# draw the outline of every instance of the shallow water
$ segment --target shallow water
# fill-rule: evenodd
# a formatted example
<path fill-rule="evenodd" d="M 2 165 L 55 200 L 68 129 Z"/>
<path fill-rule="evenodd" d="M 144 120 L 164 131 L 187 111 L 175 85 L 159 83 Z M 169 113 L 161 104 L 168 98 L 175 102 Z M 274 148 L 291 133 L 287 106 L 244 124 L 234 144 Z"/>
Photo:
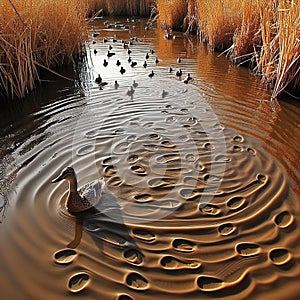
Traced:
<path fill-rule="evenodd" d="M 269 103 L 270 94 L 247 69 L 235 67 L 226 58 L 210 52 L 194 38 L 179 33 L 175 40 L 165 40 L 162 32 L 156 30 L 144 31 L 145 21 L 128 23 L 133 31 L 106 29 L 101 20 L 91 24 L 91 32 L 101 32 L 87 44 L 88 56 L 80 71 L 81 82 L 58 80 L 46 83 L 26 100 L 1 109 L 1 165 L 0 284 L 1 298 L 6 299 L 193 299 L 221 298 L 226 299 L 262 299 L 267 296 L 277 299 L 299 299 L 300 266 L 299 149 L 300 108 L 286 99 L 273 105 Z M 94 209 L 77 218 L 68 214 L 65 208 L 67 183 L 52 184 L 51 180 L 67 165 L 75 166 L 80 186 L 103 176 L 106 183 L 102 201 Z M 137 36 L 139 41 L 133 41 L 131 57 L 138 64 L 132 68 L 128 62 L 127 50 L 122 47 L 121 39 L 128 40 L 131 36 Z M 101 89 L 94 81 L 99 73 L 107 84 Z M 142 65 L 150 48 L 156 50 L 148 59 L 146 69 Z M 109 44 L 116 55 L 107 60 L 106 54 Z M 124 75 L 120 74 L 116 59 L 127 69 Z M 188 84 L 182 83 L 188 72 L 193 78 Z M 174 74 L 180 67 L 184 71 L 181 79 Z M 147 77 L 152 69 L 155 73 L 153 78 Z M 126 93 L 133 86 L 134 94 Z M 102 66 L 105 58 L 109 66 Z M 181 64 L 176 61 L 179 56 L 182 60 Z"/>

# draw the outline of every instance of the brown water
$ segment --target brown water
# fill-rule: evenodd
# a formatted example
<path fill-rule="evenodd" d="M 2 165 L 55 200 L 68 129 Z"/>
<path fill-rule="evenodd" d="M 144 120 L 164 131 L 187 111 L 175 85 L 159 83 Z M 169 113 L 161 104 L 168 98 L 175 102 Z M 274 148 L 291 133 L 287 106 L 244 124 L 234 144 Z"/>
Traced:
<path fill-rule="evenodd" d="M 176 40 L 165 40 L 162 32 L 156 30 L 144 31 L 145 21 L 128 23 L 135 26 L 131 35 L 140 38 L 130 46 L 132 58 L 138 66 L 129 67 L 127 50 L 122 47 L 121 39 L 129 40 L 130 34 L 128 30 L 105 29 L 101 20 L 91 24 L 91 30 L 101 33 L 86 45 L 91 50 L 81 69 L 81 82 L 60 81 L 46 83 L 25 101 L 1 109 L 1 162 L 0 287 L 1 299 L 205 299 L 210 298 L 233 299 L 263 299 L 267 296 L 276 299 L 298 299 L 300 272 L 299 142 L 300 108 L 287 99 L 272 106 L 269 101 L 270 94 L 247 69 L 235 67 L 226 58 L 210 52 L 194 38 L 179 33 Z M 68 214 L 65 208 L 67 186 L 65 182 L 51 185 L 51 181 L 66 165 L 72 165 L 77 172 L 80 186 L 102 176 L 106 182 L 103 199 L 95 209 L 77 218 Z M 103 67 L 108 45 L 112 45 L 115 56 L 108 59 L 108 67 Z M 94 80 L 99 73 L 108 84 L 101 90 Z M 150 48 L 155 50 L 148 60 L 148 68 L 143 68 L 144 57 Z M 118 58 L 127 72 L 122 76 L 116 64 Z M 135 83 L 133 96 L 126 94 L 134 79 Z M 194 79 L 187 84 L 182 83 L 188 72 Z M 177 78 L 175 73 L 181 67 L 183 71 L 183 78 Z M 152 79 L 147 76 L 152 69 L 156 73 Z M 176 62 L 179 56 L 184 60 L 180 63 Z M 111 41 L 117 33 L 117 42 Z M 156 65 L 155 56 L 161 61 Z M 170 74 L 170 65 L 175 69 Z"/>

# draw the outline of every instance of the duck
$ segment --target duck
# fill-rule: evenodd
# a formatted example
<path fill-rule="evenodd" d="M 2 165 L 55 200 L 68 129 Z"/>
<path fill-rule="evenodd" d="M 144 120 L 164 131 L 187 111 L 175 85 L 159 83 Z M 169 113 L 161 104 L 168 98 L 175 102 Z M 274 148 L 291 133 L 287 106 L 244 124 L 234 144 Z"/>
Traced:
<path fill-rule="evenodd" d="M 116 65 L 118 66 L 122 65 L 121 64 L 120 60 L 117 60 Z"/>
<path fill-rule="evenodd" d="M 127 52 L 129 56 L 132 52 L 129 48 L 127 51 Z"/>
<path fill-rule="evenodd" d="M 97 84 L 101 84 L 102 83 L 102 79 L 99 73 L 97 77 L 95 80 L 95 81 Z"/>
<path fill-rule="evenodd" d="M 116 54 L 114 52 L 110 52 L 108 49 L 107 56 L 108 58 L 113 56 L 114 55 Z"/>
<path fill-rule="evenodd" d="M 96 50 L 98 49 L 94 49 L 94 54 L 96 55 L 98 51 Z"/>
<path fill-rule="evenodd" d="M 145 56 L 146 61 L 148 58 L 149 60 L 149 53 L 147 52 Z"/>
<path fill-rule="evenodd" d="M 147 66 L 147 62 L 145 60 L 143 66 L 145 69 Z"/>
<path fill-rule="evenodd" d="M 159 62 L 159 60 L 156 56 L 155 63 L 158 64 Z"/>
<path fill-rule="evenodd" d="M 137 64 L 137 62 L 133 61 L 131 63 L 131 67 L 135 67 Z"/>
<path fill-rule="evenodd" d="M 179 57 L 178 56 L 177 63 L 181 63 L 182 61 L 181 57 Z"/>
<path fill-rule="evenodd" d="M 102 191 L 105 185 L 103 178 L 100 178 L 86 184 L 79 189 L 78 190 L 77 176 L 75 171 L 73 167 L 67 167 L 61 171 L 60 175 L 52 180 L 52 183 L 56 183 L 62 180 L 67 180 L 69 183 L 69 189 L 67 198 L 66 207 L 69 213 L 74 214 L 83 212 L 93 207 L 98 204 L 101 199 Z"/>
<path fill-rule="evenodd" d="M 135 88 L 137 88 L 138 84 L 134 79 L 133 82 L 132 86 Z"/>
<path fill-rule="evenodd" d="M 135 91 L 133 88 L 133 86 L 129 86 L 131 87 L 126 91 L 126 93 L 128 96 L 133 97 L 133 95 Z"/>
<path fill-rule="evenodd" d="M 123 75 L 126 71 L 121 65 L 120 73 Z"/>
<path fill-rule="evenodd" d="M 103 65 L 105 68 L 108 64 L 108 60 L 107 62 L 105 58 L 103 64 Z"/>
<path fill-rule="evenodd" d="M 177 78 L 178 77 L 181 77 L 182 75 L 182 71 L 180 68 L 176 73 Z"/>
<path fill-rule="evenodd" d="M 188 84 L 191 79 L 192 81 L 192 78 L 189 72 L 186 78 L 185 78 L 183 82 L 187 84 Z"/>
<path fill-rule="evenodd" d="M 152 70 L 150 74 L 147 75 L 151 78 L 154 76 L 154 71 Z"/>
<path fill-rule="evenodd" d="M 120 88 L 119 87 L 119 82 L 118 84 L 117 80 L 115 80 L 114 87 L 116 89 Z"/>

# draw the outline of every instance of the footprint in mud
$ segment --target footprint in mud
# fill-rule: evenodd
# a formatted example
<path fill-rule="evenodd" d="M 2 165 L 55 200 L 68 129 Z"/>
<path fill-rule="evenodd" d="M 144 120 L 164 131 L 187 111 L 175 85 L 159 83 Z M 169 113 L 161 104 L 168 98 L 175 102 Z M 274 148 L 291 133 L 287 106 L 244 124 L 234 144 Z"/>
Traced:
<path fill-rule="evenodd" d="M 144 128 L 149 128 L 153 126 L 154 124 L 154 122 L 148 122 L 142 125 Z"/>
<path fill-rule="evenodd" d="M 153 140 L 160 140 L 161 138 L 161 136 L 155 133 L 153 133 L 149 135 L 149 138 Z"/>
<path fill-rule="evenodd" d="M 244 197 L 240 196 L 236 196 L 231 198 L 227 201 L 227 205 L 230 210 L 235 211 L 243 209 L 246 205 L 246 199 Z"/>
<path fill-rule="evenodd" d="M 166 148 L 175 148 L 176 146 L 177 145 L 167 140 L 163 140 L 161 143 L 162 146 Z"/>
<path fill-rule="evenodd" d="M 236 228 L 233 224 L 229 223 L 227 223 L 220 225 L 218 228 L 218 232 L 222 235 L 226 236 L 232 234 L 234 231 L 235 233 Z"/>
<path fill-rule="evenodd" d="M 113 147 L 113 152 L 116 154 L 123 154 L 123 153 L 128 151 L 128 146 L 129 148 L 130 143 L 126 141 L 122 141 L 124 142 L 121 142 L 117 144 Z"/>
<path fill-rule="evenodd" d="M 127 295 L 119 295 L 117 298 L 117 300 L 133 300 L 133 298 Z"/>
<path fill-rule="evenodd" d="M 204 215 L 208 215 L 215 216 L 220 215 L 221 211 L 221 210 L 218 206 L 210 204 L 202 203 L 204 204 L 200 204 L 199 207 L 200 212 Z"/>
<path fill-rule="evenodd" d="M 198 277 L 197 282 L 198 287 L 203 291 L 208 292 L 216 291 L 220 290 L 224 286 L 224 282 L 221 280 L 217 278 L 209 276 L 202 275 Z"/>
<path fill-rule="evenodd" d="M 90 153 L 94 151 L 94 145 L 92 144 L 90 145 L 86 145 L 78 149 L 76 153 L 78 156 L 82 156 Z"/>
<path fill-rule="evenodd" d="M 128 164 L 133 164 L 137 162 L 140 158 L 138 155 L 130 155 L 127 159 L 127 161 L 130 163 Z"/>
<path fill-rule="evenodd" d="M 113 165 L 119 162 L 119 159 L 118 158 L 113 156 L 111 156 L 103 158 L 102 163 L 102 165 L 106 166 Z"/>
<path fill-rule="evenodd" d="M 72 293 L 77 293 L 81 291 L 87 287 L 90 282 L 90 276 L 85 272 L 80 272 L 76 274 L 72 276 L 71 276 L 68 282 L 68 287 L 69 291 L 74 292 Z"/>
<path fill-rule="evenodd" d="M 166 117 L 166 122 L 170 123 L 174 123 L 176 120 L 176 118 L 172 116 L 167 118 Z"/>
<path fill-rule="evenodd" d="M 280 213 L 275 217 L 274 221 L 277 226 L 281 228 L 285 228 L 290 226 L 293 222 L 294 219 L 292 215 L 287 211 L 284 211 Z"/>
<path fill-rule="evenodd" d="M 172 247 L 176 250 L 180 252 L 193 252 L 195 250 L 196 246 L 196 244 L 195 244 L 191 241 L 183 239 L 174 239 L 172 243 Z"/>
<path fill-rule="evenodd" d="M 204 148 L 210 150 L 214 150 L 215 148 L 216 147 L 212 144 L 208 142 L 204 144 Z"/>
<path fill-rule="evenodd" d="M 151 195 L 147 194 L 137 194 L 139 195 L 135 195 L 134 198 L 136 201 L 137 202 L 141 203 L 145 203 L 153 201 L 153 199 Z"/>
<path fill-rule="evenodd" d="M 116 129 L 113 131 L 113 135 L 123 135 L 125 132 L 125 130 L 123 129 Z"/>
<path fill-rule="evenodd" d="M 256 150 L 252 148 L 248 147 L 246 150 L 249 154 L 254 155 L 252 156 L 256 155 Z"/>
<path fill-rule="evenodd" d="M 148 280 L 143 277 L 143 276 L 138 273 L 132 273 L 128 275 L 126 279 L 126 283 L 128 284 L 130 288 L 132 288 L 136 290 L 146 290 L 149 286 Z"/>
<path fill-rule="evenodd" d="M 170 185 L 172 185 L 176 183 L 176 180 L 175 180 L 171 178 L 153 178 L 148 181 L 148 185 L 152 188 L 157 188 L 170 187 Z"/>
<path fill-rule="evenodd" d="M 148 243 L 154 242 L 156 238 L 155 235 L 146 230 L 134 229 L 133 228 L 132 232 L 135 237 L 145 242 L 150 242 Z"/>
<path fill-rule="evenodd" d="M 261 250 L 259 245 L 252 243 L 241 243 L 236 245 L 236 252 L 242 256 L 247 256 L 247 257 L 256 255 L 260 253 L 260 249 Z"/>
<path fill-rule="evenodd" d="M 283 265 L 287 263 L 291 260 L 292 256 L 288 250 L 284 248 L 278 248 L 276 249 L 272 249 L 269 253 L 269 258 L 272 262 L 273 264 L 278 265 L 278 266 Z"/>
<path fill-rule="evenodd" d="M 187 154 L 186 153 L 185 159 L 190 162 L 194 162 L 197 158 L 194 154 L 189 154 L 191 153 Z"/>
<path fill-rule="evenodd" d="M 243 150 L 243 148 L 241 146 L 235 145 L 232 147 L 232 151 L 235 152 L 242 152 Z"/>
<path fill-rule="evenodd" d="M 244 139 L 241 135 L 237 135 L 233 137 L 233 142 L 238 143 L 240 143 L 244 141 Z"/>
<path fill-rule="evenodd" d="M 77 256 L 78 255 L 76 251 L 72 249 L 64 249 L 60 250 L 55 253 L 54 252 L 53 258 L 55 262 L 55 263 L 65 265 L 69 264 L 74 261 Z"/>
<path fill-rule="evenodd" d="M 142 264 L 144 260 L 144 258 L 143 256 L 138 250 L 134 249 L 129 249 L 123 253 L 124 258 L 133 264 L 138 265 Z"/>
<path fill-rule="evenodd" d="M 147 174 L 146 170 L 143 166 L 137 165 L 132 165 L 130 168 L 133 173 L 140 176 L 146 176 Z"/>
<path fill-rule="evenodd" d="M 107 176 L 111 176 L 117 173 L 118 170 L 117 169 L 115 166 L 109 165 L 111 166 L 106 166 L 104 169 L 104 174 Z"/>
<path fill-rule="evenodd" d="M 191 262 L 183 261 L 171 256 L 166 256 L 161 259 L 160 263 L 164 269 L 172 270 L 189 269 L 195 269 L 200 267 L 201 265 L 201 263 L 197 262 Z"/>
<path fill-rule="evenodd" d="M 219 155 L 218 155 L 215 157 L 215 161 L 218 162 L 229 162 L 232 160 L 225 155 L 221 154 Z"/>
<path fill-rule="evenodd" d="M 115 177 L 110 177 L 106 182 L 107 185 L 110 186 L 119 186 L 123 184 L 123 180 L 119 177 L 117 176 L 113 176 Z"/>
<path fill-rule="evenodd" d="M 264 184 L 267 182 L 268 178 L 268 177 L 262 174 L 257 174 L 257 176 L 256 177 L 259 182 L 259 183 Z"/>
<path fill-rule="evenodd" d="M 133 135 L 130 135 L 125 139 L 129 142 L 134 142 L 137 138 L 137 136 L 132 134 Z"/>

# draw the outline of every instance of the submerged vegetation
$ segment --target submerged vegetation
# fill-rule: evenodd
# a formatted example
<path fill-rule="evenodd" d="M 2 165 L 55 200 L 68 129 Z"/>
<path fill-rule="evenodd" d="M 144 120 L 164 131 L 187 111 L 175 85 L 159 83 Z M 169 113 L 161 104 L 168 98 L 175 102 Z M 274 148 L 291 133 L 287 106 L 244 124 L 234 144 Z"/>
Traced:
<path fill-rule="evenodd" d="M 193 31 L 198 33 L 202 40 L 207 42 L 210 48 L 226 52 L 237 64 L 248 64 L 262 79 L 263 83 L 271 85 L 273 89 L 273 98 L 283 91 L 287 89 L 295 93 L 299 93 L 299 84 L 300 78 L 299 71 L 300 65 L 299 61 L 300 49 L 300 0 L 278 0 L 274 1 L 260 0 L 188 0 L 184 1 L 176 0 L 158 0 L 158 5 L 160 17 L 160 23 L 162 27 L 179 28 L 189 32 Z"/>
<path fill-rule="evenodd" d="M 225 53 L 238 64 L 248 64 L 261 78 L 263 83 L 270 85 L 273 89 L 273 98 L 285 90 L 291 91 L 295 94 L 299 92 L 300 18 L 300 0 L 277 0 L 273 1 L 259 0 L 132 0 L 35 0 L 28 1 L 17 0 L 0 0 L 1 9 L 0 32 L 0 94 L 4 96 L 21 98 L 34 88 L 36 82 L 40 81 L 40 70 L 45 69 L 52 72 L 56 67 L 66 63 L 74 62 L 83 49 L 83 44 L 87 37 L 87 23 L 86 19 L 99 14 L 137 16 L 149 16 L 152 11 L 158 12 L 160 25 L 164 29 L 172 28 L 197 33 L 211 48 Z"/>

